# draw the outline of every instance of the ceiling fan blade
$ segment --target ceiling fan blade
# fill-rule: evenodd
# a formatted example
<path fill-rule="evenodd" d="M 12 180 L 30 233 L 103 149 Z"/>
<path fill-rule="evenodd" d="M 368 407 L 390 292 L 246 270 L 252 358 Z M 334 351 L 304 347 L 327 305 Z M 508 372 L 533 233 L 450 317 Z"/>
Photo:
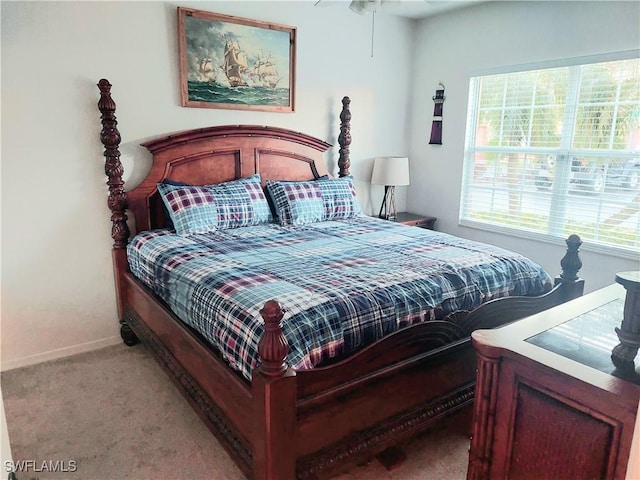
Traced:
<path fill-rule="evenodd" d="M 376 11 L 386 4 L 392 4 L 399 3 L 403 0 L 347 0 L 349 3 L 349 9 L 356 13 L 363 15 L 367 13 Z M 314 7 L 321 7 L 339 3 L 346 3 L 345 0 L 316 0 L 314 3 Z M 420 0 L 411 0 L 415 2 Z"/>
<path fill-rule="evenodd" d="M 366 4 L 369 3 L 365 0 L 352 0 L 349 5 L 349 9 L 358 14 L 363 15 L 366 13 L 367 9 Z"/>

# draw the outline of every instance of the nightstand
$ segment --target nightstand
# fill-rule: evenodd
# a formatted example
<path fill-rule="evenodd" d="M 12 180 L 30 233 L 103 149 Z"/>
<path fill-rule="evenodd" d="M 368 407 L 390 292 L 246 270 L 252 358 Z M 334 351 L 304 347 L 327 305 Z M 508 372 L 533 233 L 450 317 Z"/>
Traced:
<path fill-rule="evenodd" d="M 391 220 L 395 222 L 427 229 L 434 230 L 435 223 L 437 219 L 434 217 L 424 215 L 420 215 L 406 212 L 398 212 L 396 218 Z"/>

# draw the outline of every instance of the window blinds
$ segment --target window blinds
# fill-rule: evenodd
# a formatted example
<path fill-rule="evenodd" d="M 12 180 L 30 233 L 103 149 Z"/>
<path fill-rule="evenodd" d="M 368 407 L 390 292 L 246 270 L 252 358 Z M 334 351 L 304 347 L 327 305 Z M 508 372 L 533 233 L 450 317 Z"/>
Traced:
<path fill-rule="evenodd" d="M 625 255 L 639 255 L 640 242 L 640 59 L 629 59 L 475 77 L 471 78 L 460 217 L 461 224 L 508 232 L 539 239 L 563 239 L 572 233 L 579 233 L 586 245 Z"/>

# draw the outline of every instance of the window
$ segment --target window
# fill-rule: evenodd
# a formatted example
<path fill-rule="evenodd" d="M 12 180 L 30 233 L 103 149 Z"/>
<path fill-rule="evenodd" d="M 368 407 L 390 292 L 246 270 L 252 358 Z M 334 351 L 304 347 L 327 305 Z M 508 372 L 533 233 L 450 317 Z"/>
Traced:
<path fill-rule="evenodd" d="M 586 246 L 637 258 L 640 245 L 640 58 L 514 72 L 471 78 L 460 217 L 460 224 L 547 240 L 563 239 L 572 233 L 580 234 Z"/>

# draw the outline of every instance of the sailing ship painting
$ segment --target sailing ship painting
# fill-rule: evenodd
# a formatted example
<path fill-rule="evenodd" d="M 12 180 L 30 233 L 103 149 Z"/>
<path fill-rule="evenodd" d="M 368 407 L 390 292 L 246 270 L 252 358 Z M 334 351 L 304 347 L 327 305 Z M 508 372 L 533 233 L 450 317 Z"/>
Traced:
<path fill-rule="evenodd" d="M 281 79 L 281 78 L 278 72 L 277 66 L 273 60 L 270 52 L 268 56 L 263 55 L 259 57 L 257 62 L 254 67 L 254 75 L 258 84 L 271 88 L 276 88 Z"/>
<path fill-rule="evenodd" d="M 183 106 L 261 110 L 287 112 L 293 112 L 294 84 L 295 27 L 277 25 L 178 7 L 179 21 L 179 36 Z"/>
<path fill-rule="evenodd" d="M 212 59 L 208 57 L 202 57 L 199 62 L 197 77 L 198 81 L 205 82 L 215 82 L 218 74 L 218 70 L 214 65 Z"/>
<path fill-rule="evenodd" d="M 224 54 L 224 63 L 223 67 L 225 75 L 231 87 L 246 86 L 248 85 L 244 78 L 248 68 L 247 57 L 244 51 L 240 49 L 239 45 L 237 40 L 227 40 L 226 42 Z"/>

